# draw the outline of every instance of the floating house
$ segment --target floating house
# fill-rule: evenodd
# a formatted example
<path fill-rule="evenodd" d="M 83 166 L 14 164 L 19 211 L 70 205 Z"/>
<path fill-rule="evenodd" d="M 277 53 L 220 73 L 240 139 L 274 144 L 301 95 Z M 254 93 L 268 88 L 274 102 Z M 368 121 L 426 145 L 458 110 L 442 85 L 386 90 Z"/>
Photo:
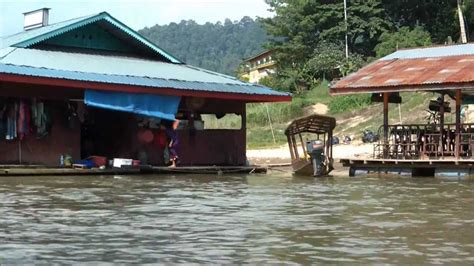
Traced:
<path fill-rule="evenodd" d="M 382 58 L 335 83 L 331 85 L 330 90 L 331 95 L 365 94 L 370 93 L 374 102 L 383 102 L 383 124 L 381 128 L 383 135 L 379 143 L 374 144 L 374 159 L 347 158 L 341 161 L 347 166 L 351 167 L 351 174 L 371 172 L 406 173 L 413 176 L 466 175 L 474 174 L 474 125 L 461 120 L 461 105 L 473 103 L 474 97 L 474 43 L 457 45 L 401 50 Z M 431 102 L 426 108 L 438 114 L 440 118 L 430 123 L 420 124 L 389 124 L 388 116 L 390 103 L 400 103 L 402 100 L 400 92 L 417 92 L 424 91 L 436 93 L 439 97 Z M 445 114 L 449 112 L 455 112 L 455 123 L 445 123 Z M 453 109 L 446 100 L 447 96 L 456 103 Z"/>
<path fill-rule="evenodd" d="M 246 161 L 246 103 L 290 101 L 292 97 L 288 93 L 277 92 L 263 86 L 242 82 L 235 78 L 188 65 L 159 47 L 107 13 L 102 13 L 48 25 L 48 8 L 25 13 L 25 31 L 0 39 L 0 164 L 26 164 L 59 165 L 61 155 L 69 155 L 75 160 L 95 155 L 111 158 L 129 158 L 140 159 L 154 165 L 163 165 L 163 142 L 159 124 L 165 121 L 181 120 L 177 132 L 180 143 L 180 161 L 183 166 L 202 165 L 244 165 Z M 212 117 L 216 121 L 228 116 L 232 116 L 233 128 L 208 127 L 206 117 Z"/>

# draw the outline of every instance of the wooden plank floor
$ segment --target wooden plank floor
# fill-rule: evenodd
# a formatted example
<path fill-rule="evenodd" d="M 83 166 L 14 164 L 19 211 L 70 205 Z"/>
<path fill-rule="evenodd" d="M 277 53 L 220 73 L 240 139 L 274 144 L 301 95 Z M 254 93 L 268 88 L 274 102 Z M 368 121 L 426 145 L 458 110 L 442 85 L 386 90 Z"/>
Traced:
<path fill-rule="evenodd" d="M 437 159 L 381 159 L 359 158 L 344 158 L 340 159 L 340 163 L 344 166 L 349 167 L 355 166 L 362 167 L 374 167 L 397 168 L 401 167 L 416 168 L 434 168 L 438 167 L 457 168 L 470 168 L 474 167 L 474 159 L 461 159 L 457 160 L 453 158 Z"/>
<path fill-rule="evenodd" d="M 51 167 L 35 165 L 0 165 L 0 176 L 31 176 L 62 175 L 66 176 L 75 175 L 121 175 L 144 174 L 215 174 L 238 173 L 266 173 L 269 167 L 265 166 L 204 166 L 182 167 L 171 168 L 169 167 L 163 167 L 143 166 L 139 168 L 113 168 L 101 169 L 97 168 L 87 169 L 67 168 Z"/>
<path fill-rule="evenodd" d="M 118 168 L 104 169 L 100 169 L 96 168 L 92 169 L 85 169 L 63 168 L 28 168 L 16 167 L 8 168 L 2 167 L 0 170 L 0 176 L 29 176 L 62 175 L 99 175 L 111 175 L 118 174 L 122 175 L 127 174 L 139 174 L 141 173 L 140 169 L 122 169 Z"/>
<path fill-rule="evenodd" d="M 237 173 L 266 173 L 269 167 L 266 166 L 191 166 L 187 167 L 174 167 L 176 168 L 168 167 L 152 167 L 151 172 L 161 174 L 167 173 L 171 173 L 194 174 L 214 174 Z"/>

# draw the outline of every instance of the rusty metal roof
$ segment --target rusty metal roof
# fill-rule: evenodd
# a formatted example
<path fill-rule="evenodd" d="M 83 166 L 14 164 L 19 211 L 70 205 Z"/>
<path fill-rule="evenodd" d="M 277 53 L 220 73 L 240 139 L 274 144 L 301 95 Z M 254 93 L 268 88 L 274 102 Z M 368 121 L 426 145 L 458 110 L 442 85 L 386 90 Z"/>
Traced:
<path fill-rule="evenodd" d="M 358 93 L 412 91 L 433 90 L 474 89 L 474 44 L 467 45 L 458 45 L 454 46 L 450 49 L 446 47 L 438 47 L 408 50 L 396 52 L 373 63 L 346 77 L 331 85 L 330 90 L 330 94 L 353 94 Z M 460 49 L 463 47 L 467 49 Z"/>

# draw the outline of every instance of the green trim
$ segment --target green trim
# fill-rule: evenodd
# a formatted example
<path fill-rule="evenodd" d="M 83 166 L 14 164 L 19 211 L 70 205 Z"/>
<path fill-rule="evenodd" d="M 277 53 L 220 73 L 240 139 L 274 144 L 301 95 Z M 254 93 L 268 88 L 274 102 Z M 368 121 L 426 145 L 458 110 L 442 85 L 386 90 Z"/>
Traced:
<path fill-rule="evenodd" d="M 144 44 L 152 49 L 169 60 L 173 63 L 182 63 L 182 62 L 147 39 L 129 27 L 113 17 L 106 13 L 108 16 L 104 19 L 125 32 L 134 38 L 138 41 Z"/>
<path fill-rule="evenodd" d="M 100 27 L 96 22 L 65 33 L 42 42 L 42 44 L 66 47 L 73 47 L 90 49 L 129 53 L 132 54 L 136 52 L 129 43 L 119 39 L 111 33 Z"/>
<path fill-rule="evenodd" d="M 121 22 L 114 18 L 106 12 L 99 13 L 101 14 L 90 17 L 84 19 L 66 26 L 51 31 L 15 44 L 11 45 L 15 47 L 26 48 L 65 33 L 79 28 L 99 21 L 104 20 L 113 25 L 135 39 L 136 40 L 150 48 L 154 51 L 168 60 L 173 63 L 182 63 L 182 62 L 154 44 L 127 26 Z"/>

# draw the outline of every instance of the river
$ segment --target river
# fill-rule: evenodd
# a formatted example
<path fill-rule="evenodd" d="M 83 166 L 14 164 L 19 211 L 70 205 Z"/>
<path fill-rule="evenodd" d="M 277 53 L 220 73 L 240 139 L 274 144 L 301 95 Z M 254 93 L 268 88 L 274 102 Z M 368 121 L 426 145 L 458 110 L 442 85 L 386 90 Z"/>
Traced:
<path fill-rule="evenodd" d="M 323 179 L 297 178 L 283 173 L 270 175 L 228 176 L 145 176 L 61 177 L 1 177 L 0 182 L 0 264 L 91 263 L 111 262 L 116 263 L 252 263 L 328 263 L 349 264 L 358 263 L 433 264 L 437 263 L 474 264 L 474 181 L 451 182 L 432 179 L 392 178 L 327 178 Z"/>

